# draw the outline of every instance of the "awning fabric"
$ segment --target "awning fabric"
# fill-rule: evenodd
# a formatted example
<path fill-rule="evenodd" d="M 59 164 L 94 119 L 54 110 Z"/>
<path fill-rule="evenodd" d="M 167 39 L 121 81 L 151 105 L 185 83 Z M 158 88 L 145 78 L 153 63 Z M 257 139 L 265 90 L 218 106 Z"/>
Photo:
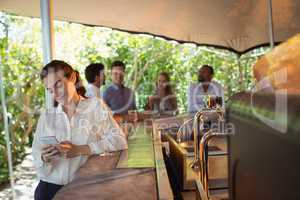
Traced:
<path fill-rule="evenodd" d="M 80 0 L 53 0 L 54 15 L 55 19 L 91 25 L 108 27 L 131 32 L 144 33 L 148 33 L 183 42 L 191 42 L 199 44 L 213 45 L 225 48 L 241 53 L 258 46 L 269 43 L 268 10 L 268 0 L 90 0 L 86 1 Z M 285 40 L 300 32 L 300 0 L 273 0 L 273 13 L 275 42 L 280 42 Z M 40 17 L 40 0 L 0 0 L 0 10 L 10 13 L 25 16 Z"/>

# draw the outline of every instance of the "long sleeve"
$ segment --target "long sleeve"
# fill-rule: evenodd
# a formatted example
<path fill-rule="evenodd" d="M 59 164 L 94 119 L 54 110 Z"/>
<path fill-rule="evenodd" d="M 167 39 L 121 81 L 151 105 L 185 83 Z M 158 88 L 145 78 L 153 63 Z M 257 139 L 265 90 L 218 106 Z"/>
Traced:
<path fill-rule="evenodd" d="M 40 142 L 39 137 L 43 134 L 44 126 L 45 121 L 46 123 L 45 115 L 46 114 L 42 113 L 38 121 L 37 127 L 35 132 L 32 147 L 32 149 L 33 163 L 37 171 L 49 173 L 51 172 L 52 166 L 50 163 L 44 163 L 41 157 L 41 153 L 42 145 Z M 39 174 L 41 174 L 40 172 Z"/>
<path fill-rule="evenodd" d="M 113 118 L 109 109 L 101 99 L 94 97 L 96 98 L 82 98 L 78 104 L 75 113 L 69 121 L 60 104 L 52 111 L 43 113 L 40 117 L 34 137 L 32 148 L 32 154 L 34 158 L 34 164 L 39 179 L 43 181 L 60 185 L 64 185 L 72 181 L 77 171 L 86 161 L 88 157 L 84 155 L 80 155 L 72 158 L 66 158 L 63 156 L 55 156 L 50 163 L 43 162 L 41 156 L 42 145 L 44 144 L 40 138 L 44 136 L 55 136 L 58 142 L 69 141 L 76 145 L 89 145 L 92 153 L 97 154 L 104 152 L 116 151 L 127 148 L 127 143 L 125 135 Z"/>
<path fill-rule="evenodd" d="M 106 105 L 100 99 L 97 107 L 98 108 L 94 110 L 97 122 L 101 127 L 98 132 L 96 137 L 93 137 L 94 139 L 88 143 L 89 146 L 91 150 L 92 154 L 100 154 L 106 152 L 110 152 L 127 149 L 128 148 L 127 143 L 126 137 L 123 131 L 119 126 L 115 120 L 113 118 L 112 114 Z"/>

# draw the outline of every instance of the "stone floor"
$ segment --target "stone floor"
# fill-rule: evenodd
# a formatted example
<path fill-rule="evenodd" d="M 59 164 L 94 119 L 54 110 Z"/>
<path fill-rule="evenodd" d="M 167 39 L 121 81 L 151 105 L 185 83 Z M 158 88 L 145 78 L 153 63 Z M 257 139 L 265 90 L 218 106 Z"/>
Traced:
<path fill-rule="evenodd" d="M 15 177 L 15 200 L 32 200 L 33 198 L 34 189 L 35 189 L 38 182 L 37 181 L 36 174 L 33 165 L 32 160 L 31 151 L 29 148 L 26 152 L 27 155 L 23 161 L 19 166 L 17 166 L 14 172 Z M 0 189 L 0 199 L 3 200 L 9 200 L 13 199 L 12 196 L 12 191 L 9 184 L 5 187 Z"/>

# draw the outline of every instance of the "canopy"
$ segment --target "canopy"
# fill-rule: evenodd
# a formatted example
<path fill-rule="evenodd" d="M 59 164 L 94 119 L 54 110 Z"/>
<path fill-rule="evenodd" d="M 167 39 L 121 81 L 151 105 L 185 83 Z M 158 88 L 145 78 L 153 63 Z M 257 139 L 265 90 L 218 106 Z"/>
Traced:
<path fill-rule="evenodd" d="M 147 33 L 183 42 L 190 42 L 207 45 L 211 45 L 229 49 L 239 53 L 243 53 L 253 48 L 269 43 L 268 0 L 91 0 L 87 1 L 77 0 L 53 0 L 54 19 L 62 20 L 90 25 L 109 27 L 115 29 L 141 33 Z M 275 42 L 280 42 L 285 40 L 300 32 L 300 0 L 272 0 L 273 12 L 274 38 Z M 40 0 L 1 0 L 0 5 L 0 10 L 11 13 L 24 16 L 40 17 Z"/>
<path fill-rule="evenodd" d="M 191 42 L 199 44 L 216 46 L 228 49 L 241 54 L 253 48 L 269 43 L 271 37 L 269 33 L 272 28 L 274 35 L 274 42 L 282 42 L 300 32 L 300 10 L 300 0 L 185 0 L 91 0 L 87 1 L 79 0 L 52 0 L 53 4 L 54 19 L 80 23 L 83 24 L 108 27 L 115 29 L 136 33 L 147 33 L 182 42 Z M 43 28 L 44 62 L 51 60 L 51 43 L 52 45 L 51 32 L 52 28 L 48 1 L 44 0 L 0 0 L 0 11 L 11 13 L 23 16 L 37 17 L 41 17 L 40 10 L 41 10 L 40 1 L 43 1 L 43 15 L 42 20 Z M 14 180 L 10 144 L 7 113 L 6 112 L 5 94 L 2 82 L 2 71 L 0 65 L 0 92 L 4 119 L 6 140 L 8 155 L 11 186 L 14 200 Z M 272 18 L 268 13 L 273 13 L 273 23 L 269 23 Z M 272 9 L 267 5 L 272 1 Z M 49 97 L 45 100 L 50 102 Z M 270 24 L 274 24 L 273 28 Z"/>

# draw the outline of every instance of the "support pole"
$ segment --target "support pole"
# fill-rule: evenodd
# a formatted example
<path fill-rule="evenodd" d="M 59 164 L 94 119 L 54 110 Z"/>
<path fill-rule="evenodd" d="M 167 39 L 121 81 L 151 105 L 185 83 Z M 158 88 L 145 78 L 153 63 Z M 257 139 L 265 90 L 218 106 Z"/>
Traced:
<path fill-rule="evenodd" d="M 272 0 L 268 0 L 268 14 L 269 28 L 269 32 L 270 46 L 271 50 L 274 46 L 274 33 L 273 18 L 273 13 Z"/>
<path fill-rule="evenodd" d="M 4 64 L 3 60 L 7 61 L 8 51 L 8 44 L 6 44 L 5 51 L 5 58 L 0 57 L 0 86 L 1 100 L 1 104 L 3 113 L 2 113 L 4 121 L 4 127 L 6 146 L 8 158 L 8 163 L 10 182 L 12 194 L 12 198 L 13 200 L 16 199 L 14 186 L 14 182 L 13 163 L 12 156 L 11 143 L 10 139 L 9 126 L 7 110 L 5 92 L 3 82 L 3 72 Z M 4 23 L 0 23 L 4 26 L 7 40 L 8 40 L 8 28 L 7 24 Z"/>
<path fill-rule="evenodd" d="M 243 67 L 241 65 L 241 56 L 240 54 L 236 54 L 238 69 L 239 74 L 239 78 L 238 83 L 239 81 L 239 87 L 240 91 L 244 91 L 244 89 L 245 89 L 243 84 L 244 82 L 244 76 Z"/>
<path fill-rule="evenodd" d="M 41 12 L 42 31 L 43 49 L 43 61 L 45 66 L 48 63 L 53 59 L 54 55 L 54 37 L 53 32 L 54 34 L 53 27 L 53 11 L 52 0 L 40 0 Z M 45 89 L 46 107 L 49 111 L 53 106 L 53 100 L 51 94 L 46 90 Z"/>

